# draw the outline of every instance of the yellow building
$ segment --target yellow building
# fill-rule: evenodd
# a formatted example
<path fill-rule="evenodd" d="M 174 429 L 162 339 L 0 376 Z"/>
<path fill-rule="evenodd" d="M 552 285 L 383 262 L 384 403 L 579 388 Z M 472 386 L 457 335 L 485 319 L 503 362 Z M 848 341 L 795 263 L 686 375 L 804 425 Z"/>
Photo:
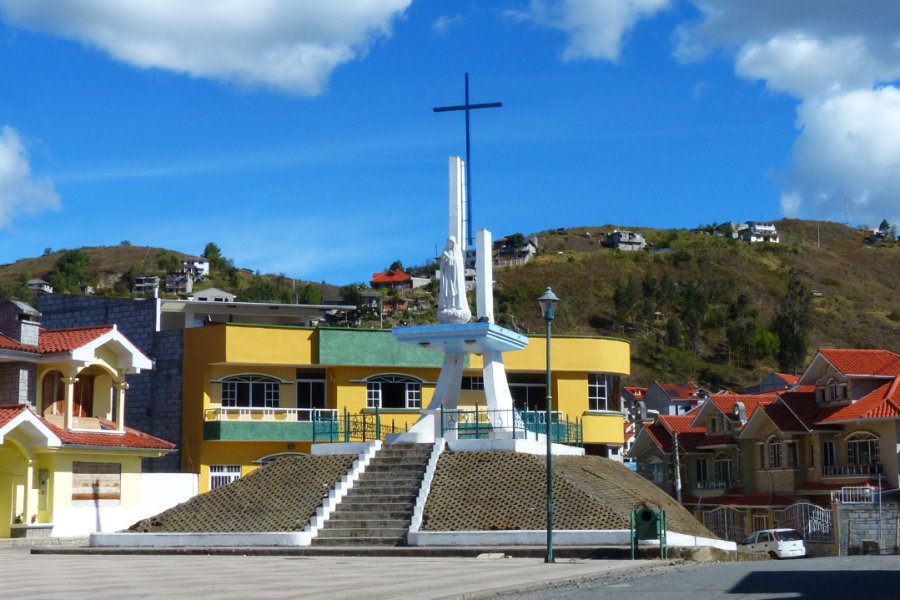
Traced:
<path fill-rule="evenodd" d="M 141 501 L 141 458 L 159 456 L 175 448 L 172 444 L 124 426 L 126 375 L 151 367 L 153 363 L 113 326 L 42 330 L 36 319 L 39 313 L 29 306 L 15 301 L 0 302 L 0 537 L 85 535 L 111 522 L 127 519 Z"/>
<path fill-rule="evenodd" d="M 182 470 L 198 474 L 201 493 L 248 473 L 269 457 L 285 453 L 309 452 L 311 443 L 368 439 L 406 430 L 420 417 L 421 408 L 430 402 L 439 374 L 442 355 L 411 344 L 398 343 L 390 331 L 291 327 L 235 324 L 217 324 L 184 330 L 184 354 Z M 552 348 L 552 385 L 553 409 L 580 426 L 586 452 L 605 455 L 623 445 L 623 416 L 620 405 L 620 377 L 630 374 L 629 343 L 618 339 L 554 336 Z M 536 335 L 524 350 L 504 355 L 510 390 L 518 410 L 543 411 L 546 395 L 546 339 Z M 463 378 L 460 406 L 484 406 L 481 357 L 470 354 Z"/>

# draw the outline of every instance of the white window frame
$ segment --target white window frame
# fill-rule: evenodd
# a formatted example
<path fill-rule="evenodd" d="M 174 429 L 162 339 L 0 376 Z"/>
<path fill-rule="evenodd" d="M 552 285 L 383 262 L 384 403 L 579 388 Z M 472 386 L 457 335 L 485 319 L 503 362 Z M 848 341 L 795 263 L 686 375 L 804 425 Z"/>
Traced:
<path fill-rule="evenodd" d="M 611 404 L 615 405 L 619 404 L 618 399 L 610 397 L 615 391 L 616 387 L 613 380 L 613 376 L 605 373 L 588 373 L 588 379 L 587 383 L 588 387 L 588 411 L 618 411 L 618 408 L 610 408 Z"/>
<path fill-rule="evenodd" d="M 280 408 L 280 393 L 281 381 L 270 376 L 251 374 L 230 376 L 222 379 L 221 405 L 225 408 Z M 249 386 L 248 402 L 245 406 L 237 403 L 237 384 L 245 384 Z M 254 389 L 261 386 L 261 390 L 257 389 L 257 393 L 262 392 L 262 404 L 254 405 Z"/>
<path fill-rule="evenodd" d="M 783 468 L 784 464 L 784 455 L 781 438 L 772 435 L 766 442 L 766 453 L 768 461 L 768 469 L 774 469 Z"/>
<path fill-rule="evenodd" d="M 847 453 L 847 462 L 848 466 L 868 466 L 880 464 L 880 439 L 872 433 L 864 431 L 851 433 L 845 440 Z M 867 460 L 863 463 L 862 458 L 863 454 L 867 455 Z M 868 448 L 866 452 L 861 451 L 864 447 Z"/>
<path fill-rule="evenodd" d="M 404 375 L 380 375 L 371 377 L 366 380 L 366 407 L 370 409 L 383 409 L 383 396 L 382 383 L 404 383 L 404 409 L 415 410 L 420 410 L 422 401 L 422 382 L 413 377 Z"/>
<path fill-rule="evenodd" d="M 220 464 L 218 465 L 210 465 L 209 470 L 209 491 L 229 484 L 241 478 L 241 465 L 229 464 Z"/>

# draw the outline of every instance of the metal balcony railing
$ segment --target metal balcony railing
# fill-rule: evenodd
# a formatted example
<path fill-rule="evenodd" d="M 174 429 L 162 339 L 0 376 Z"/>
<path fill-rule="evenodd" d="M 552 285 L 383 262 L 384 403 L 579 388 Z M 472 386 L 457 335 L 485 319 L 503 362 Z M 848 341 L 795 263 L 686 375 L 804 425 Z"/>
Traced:
<path fill-rule="evenodd" d="M 874 464 L 848 465 L 840 465 L 822 466 L 822 476 L 844 476 L 867 475 L 873 475 L 884 474 L 884 464 Z"/>

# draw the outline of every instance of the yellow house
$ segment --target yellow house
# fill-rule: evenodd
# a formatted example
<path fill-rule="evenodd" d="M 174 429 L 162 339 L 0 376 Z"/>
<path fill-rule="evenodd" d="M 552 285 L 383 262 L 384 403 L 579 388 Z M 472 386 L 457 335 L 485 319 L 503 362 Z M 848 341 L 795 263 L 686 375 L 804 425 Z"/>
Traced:
<path fill-rule="evenodd" d="M 271 457 L 286 453 L 309 452 L 312 443 L 380 438 L 393 432 L 402 432 L 414 424 L 433 395 L 443 355 L 409 344 L 399 343 L 390 331 L 231 324 L 213 324 L 184 330 L 182 470 L 198 474 L 201 493 L 238 478 Z M 586 453 L 604 455 L 623 446 L 623 416 L 620 404 L 620 377 L 630 374 L 629 343 L 618 339 L 554 336 L 552 348 L 552 394 L 555 411 L 580 424 Z M 535 336 L 524 350 L 508 353 L 504 357 L 511 393 L 518 410 L 543 410 L 546 396 L 546 349 L 544 337 Z M 484 406 L 481 356 L 470 355 L 463 376 L 460 406 Z"/>
<path fill-rule="evenodd" d="M 115 521 L 121 512 L 127 521 L 129 508 L 140 504 L 141 458 L 159 456 L 175 447 L 171 444 L 124 426 L 126 375 L 151 368 L 151 361 L 113 326 L 50 330 L 41 330 L 36 319 L 39 313 L 26 304 L 4 300 L 0 305 L 0 537 L 11 537 L 85 535 Z"/>

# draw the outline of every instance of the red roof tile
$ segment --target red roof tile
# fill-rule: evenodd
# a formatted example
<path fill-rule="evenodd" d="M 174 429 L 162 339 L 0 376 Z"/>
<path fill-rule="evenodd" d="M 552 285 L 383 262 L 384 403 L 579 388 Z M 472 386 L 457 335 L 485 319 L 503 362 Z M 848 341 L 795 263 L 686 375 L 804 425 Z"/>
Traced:
<path fill-rule="evenodd" d="M 706 392 L 701 388 L 696 386 L 695 382 L 689 381 L 685 384 L 657 383 L 658 386 L 669 396 L 672 401 L 685 400 L 696 400 L 701 397 L 701 393 Z"/>
<path fill-rule="evenodd" d="M 65 329 L 42 330 L 39 339 L 39 353 L 50 353 L 71 351 L 81 347 L 105 334 L 113 329 L 113 326 L 106 326 L 73 328 Z"/>
<path fill-rule="evenodd" d="M 900 376 L 900 355 L 887 350 L 849 349 L 820 349 L 819 353 L 844 375 L 893 376 Z"/>
<path fill-rule="evenodd" d="M 24 346 L 15 340 L 4 335 L 0 333 L 0 349 L 31 352 L 35 352 L 37 350 L 33 347 Z"/>
<path fill-rule="evenodd" d="M 786 384 L 790 385 L 794 385 L 798 383 L 801 378 L 797 375 L 781 373 L 776 373 L 777 376 L 783 380 Z"/>
<path fill-rule="evenodd" d="M 74 431 L 66 430 L 56 426 L 39 416 L 35 415 L 40 421 L 58 437 L 64 445 L 91 446 L 95 447 L 170 450 L 175 448 L 175 444 L 128 427 L 124 427 L 124 433 L 120 434 L 115 433 L 115 423 L 99 418 L 101 429 L 97 431 Z M 25 405 L 0 405 L 0 426 L 4 425 L 23 412 L 31 410 Z"/>
<path fill-rule="evenodd" d="M 401 270 L 389 270 L 381 273 L 374 273 L 370 283 L 391 284 L 408 282 L 412 276 Z"/>
<path fill-rule="evenodd" d="M 764 412 L 780 431 L 785 432 L 792 432 L 810 430 L 791 409 L 790 407 L 783 402 L 777 402 L 764 407 Z"/>
<path fill-rule="evenodd" d="M 749 419 L 758 407 L 770 404 L 778 397 L 776 393 L 748 395 L 727 393 L 710 395 L 709 398 L 722 413 L 729 415 L 733 415 L 734 406 L 738 402 L 742 402 L 746 410 L 746 417 Z"/>
<path fill-rule="evenodd" d="M 900 399 L 895 399 L 898 379 L 884 383 L 862 398 L 850 404 L 821 411 L 817 422 L 824 424 L 863 419 L 900 418 Z"/>

